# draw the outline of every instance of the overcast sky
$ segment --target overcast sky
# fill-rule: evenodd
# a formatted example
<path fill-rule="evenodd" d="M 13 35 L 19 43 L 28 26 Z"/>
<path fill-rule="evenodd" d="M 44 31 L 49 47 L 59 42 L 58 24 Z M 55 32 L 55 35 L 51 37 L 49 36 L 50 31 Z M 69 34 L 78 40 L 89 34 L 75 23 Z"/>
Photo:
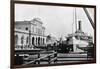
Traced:
<path fill-rule="evenodd" d="M 30 20 L 36 17 L 37 18 L 41 18 L 41 19 L 43 23 L 43 27 L 44 25 L 46 29 L 45 31 L 46 35 L 49 34 L 58 38 L 62 36 L 65 37 L 63 36 L 67 36 L 67 34 L 72 33 L 72 24 L 74 24 L 73 27 L 75 32 L 75 23 L 72 22 L 74 22 L 73 19 L 73 12 L 75 11 L 75 7 L 64 7 L 52 6 L 36 5 L 20 4 L 16 4 L 15 7 L 15 21 L 19 21 Z M 93 34 L 93 29 L 85 13 L 82 8 L 78 8 L 78 7 L 76 8 L 77 20 L 81 20 L 82 22 L 82 30 L 86 33 L 91 34 L 93 37 L 94 32 Z M 88 10 L 92 18 L 93 19 L 94 19 L 93 8 L 90 9 L 90 7 Z"/>

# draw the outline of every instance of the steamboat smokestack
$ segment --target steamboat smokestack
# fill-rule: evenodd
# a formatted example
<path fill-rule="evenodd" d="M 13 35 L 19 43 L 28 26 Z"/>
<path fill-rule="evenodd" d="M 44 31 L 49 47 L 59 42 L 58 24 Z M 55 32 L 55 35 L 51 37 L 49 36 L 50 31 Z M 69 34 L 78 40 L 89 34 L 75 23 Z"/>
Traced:
<path fill-rule="evenodd" d="M 78 21 L 79 29 L 79 30 L 83 30 L 81 28 L 81 21 Z"/>

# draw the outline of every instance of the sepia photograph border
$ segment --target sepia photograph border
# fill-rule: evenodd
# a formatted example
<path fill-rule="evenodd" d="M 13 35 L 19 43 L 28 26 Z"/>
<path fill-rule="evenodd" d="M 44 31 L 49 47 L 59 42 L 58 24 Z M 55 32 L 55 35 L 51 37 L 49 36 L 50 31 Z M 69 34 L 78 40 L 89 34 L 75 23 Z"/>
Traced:
<path fill-rule="evenodd" d="M 96 6 L 94 5 L 90 5 L 76 4 L 71 4 L 61 3 L 57 3 L 43 2 L 29 1 L 21 1 L 17 0 L 19 1 L 13 0 L 11 0 L 10 3 L 10 68 L 21 68 L 36 67 L 51 66 L 65 65 L 69 65 L 82 64 L 87 64 L 96 63 Z M 23 65 L 14 65 L 14 24 L 15 14 L 14 16 L 15 10 L 15 4 L 25 4 L 38 5 L 51 6 L 55 6 L 62 7 L 60 6 L 65 7 L 79 7 L 90 8 L 94 8 L 94 26 L 93 24 L 94 32 L 94 59 L 91 61 L 78 62 L 70 63 L 66 63 L 52 64 L 43 64 L 37 65 L 39 64 L 35 65 L 34 64 L 22 66 Z"/>

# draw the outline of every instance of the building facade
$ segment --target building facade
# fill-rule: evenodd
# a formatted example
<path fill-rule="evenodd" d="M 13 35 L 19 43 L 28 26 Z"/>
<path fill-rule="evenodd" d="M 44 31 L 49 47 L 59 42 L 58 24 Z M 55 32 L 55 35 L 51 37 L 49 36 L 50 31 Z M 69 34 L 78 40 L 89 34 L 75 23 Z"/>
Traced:
<path fill-rule="evenodd" d="M 14 36 L 15 34 L 14 40 L 15 38 L 15 49 L 32 49 L 37 46 L 45 46 L 46 42 L 45 29 L 46 28 L 42 26 L 43 24 L 43 23 L 40 18 L 35 18 L 29 21 L 16 21 L 15 24 L 15 30 L 14 28 L 15 33 Z"/>

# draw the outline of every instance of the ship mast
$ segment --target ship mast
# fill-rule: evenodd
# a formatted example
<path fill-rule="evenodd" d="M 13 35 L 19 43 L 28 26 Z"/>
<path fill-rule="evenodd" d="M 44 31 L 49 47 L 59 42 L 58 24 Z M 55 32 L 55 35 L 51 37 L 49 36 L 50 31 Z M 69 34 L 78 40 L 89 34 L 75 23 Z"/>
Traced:
<path fill-rule="evenodd" d="M 77 32 L 77 16 L 76 7 L 75 9 L 75 28 Z"/>
<path fill-rule="evenodd" d="M 73 30 L 74 18 L 74 7 L 73 9 L 73 17 L 72 28 L 72 33 L 73 35 Z"/>
<path fill-rule="evenodd" d="M 74 31 L 74 24 L 75 26 L 75 31 L 77 31 L 77 17 L 76 8 L 73 8 L 73 18 L 72 29 L 72 34 Z"/>

